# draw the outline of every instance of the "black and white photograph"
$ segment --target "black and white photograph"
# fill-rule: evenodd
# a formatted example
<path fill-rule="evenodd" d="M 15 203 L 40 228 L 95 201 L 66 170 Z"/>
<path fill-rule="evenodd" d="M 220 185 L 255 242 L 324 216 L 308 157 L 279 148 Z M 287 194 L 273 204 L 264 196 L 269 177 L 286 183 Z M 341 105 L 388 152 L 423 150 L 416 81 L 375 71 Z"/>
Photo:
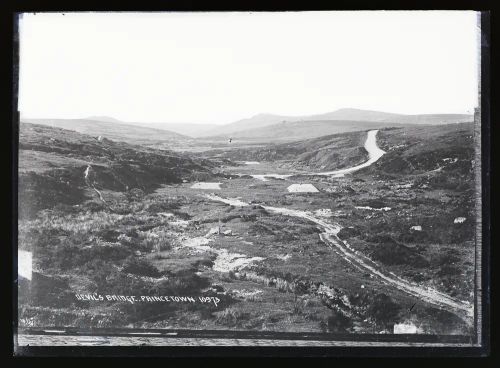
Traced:
<path fill-rule="evenodd" d="M 145 12 L 65 12 L 18 13 L 18 122 L 17 233 L 17 319 L 16 346 L 185 346 L 189 345 L 332 346 L 482 346 L 483 254 L 481 231 L 481 13 L 477 11 L 433 11 Z"/>

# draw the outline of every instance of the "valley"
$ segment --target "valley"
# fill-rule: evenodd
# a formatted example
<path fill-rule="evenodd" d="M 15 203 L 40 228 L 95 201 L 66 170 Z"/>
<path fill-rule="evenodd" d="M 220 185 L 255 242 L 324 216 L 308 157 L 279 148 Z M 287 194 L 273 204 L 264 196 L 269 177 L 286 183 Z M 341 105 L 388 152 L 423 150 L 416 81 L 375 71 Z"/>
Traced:
<path fill-rule="evenodd" d="M 20 132 L 19 249 L 33 253 L 33 279 L 20 282 L 20 319 L 22 326 L 83 326 L 325 333 L 393 333 L 398 325 L 412 325 L 421 334 L 470 334 L 474 312 L 474 238 L 473 123 L 435 125 L 358 125 L 357 130 L 287 141 L 227 144 L 213 140 L 208 149 L 159 149 L 157 143 L 136 145 L 107 138 L 103 139 L 63 129 L 23 123 Z M 177 295 L 218 298 L 218 305 L 79 300 L 74 296 L 91 293 L 144 296 Z M 290 190 L 291 185 L 308 185 L 317 191 Z"/>

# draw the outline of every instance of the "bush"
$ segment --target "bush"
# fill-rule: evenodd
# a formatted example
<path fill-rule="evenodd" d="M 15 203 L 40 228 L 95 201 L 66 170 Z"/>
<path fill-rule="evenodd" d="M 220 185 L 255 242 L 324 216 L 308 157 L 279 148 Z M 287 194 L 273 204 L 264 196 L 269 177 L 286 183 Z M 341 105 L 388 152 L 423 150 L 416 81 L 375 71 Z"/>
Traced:
<path fill-rule="evenodd" d="M 151 264 L 151 263 L 144 259 L 138 258 L 132 256 L 127 258 L 123 266 L 123 272 L 139 275 L 153 277 L 159 277 L 161 274 L 156 267 Z"/>
<path fill-rule="evenodd" d="M 121 260 L 125 258 L 131 254 L 131 250 L 125 246 L 120 244 L 110 243 L 105 243 L 101 244 L 95 244 L 88 248 L 82 248 L 79 253 L 82 260 L 77 260 L 81 264 L 85 263 L 91 260 L 96 259 L 112 260 L 116 261 Z"/>
<path fill-rule="evenodd" d="M 148 205 L 147 209 L 149 213 L 167 212 L 179 209 L 181 205 L 181 201 L 176 198 L 170 198 L 166 201 L 156 202 L 154 202 Z"/>
<path fill-rule="evenodd" d="M 368 316 L 375 320 L 377 324 L 379 324 L 385 328 L 389 327 L 396 322 L 401 307 L 392 300 L 388 295 L 382 293 L 376 295 L 373 301 L 367 310 Z"/>
<path fill-rule="evenodd" d="M 245 313 L 233 308 L 227 308 L 222 311 L 214 313 L 216 316 L 216 320 L 215 318 L 216 323 L 224 325 L 233 327 L 243 322 L 248 321 L 250 317 L 250 313 Z"/>
<path fill-rule="evenodd" d="M 341 229 L 337 235 L 340 239 L 344 240 L 349 238 L 359 236 L 361 233 L 359 229 L 352 227 L 345 227 Z"/>
<path fill-rule="evenodd" d="M 422 256 L 411 249 L 403 245 L 396 242 L 390 237 L 387 242 L 380 242 L 371 253 L 372 258 L 381 262 L 387 265 L 405 265 L 403 264 L 411 265 L 415 267 L 425 267 L 429 266 L 429 262 Z"/>
<path fill-rule="evenodd" d="M 100 231 L 96 234 L 99 236 L 105 241 L 110 242 L 115 242 L 120 234 L 118 231 L 110 229 L 104 229 Z"/>
<path fill-rule="evenodd" d="M 28 305 L 35 306 L 43 306 L 59 308 L 68 307 L 72 305 L 75 300 L 67 280 L 61 277 L 50 275 L 44 275 L 33 271 L 31 282 L 25 279 L 21 279 L 19 283 L 19 305 L 24 307 Z"/>
<path fill-rule="evenodd" d="M 331 315 L 332 316 L 328 317 L 327 324 L 328 332 L 346 332 L 351 326 L 352 328 L 352 320 L 347 317 L 343 314 L 335 310 L 333 310 Z"/>
<path fill-rule="evenodd" d="M 138 188 L 133 188 L 126 192 L 126 196 L 129 201 L 134 201 L 141 200 L 144 198 L 145 194 L 143 190 Z"/>
<path fill-rule="evenodd" d="M 460 275 L 462 271 L 461 268 L 458 267 L 454 265 L 444 264 L 446 265 L 442 265 L 440 270 L 437 273 L 438 276 L 443 277 Z"/>

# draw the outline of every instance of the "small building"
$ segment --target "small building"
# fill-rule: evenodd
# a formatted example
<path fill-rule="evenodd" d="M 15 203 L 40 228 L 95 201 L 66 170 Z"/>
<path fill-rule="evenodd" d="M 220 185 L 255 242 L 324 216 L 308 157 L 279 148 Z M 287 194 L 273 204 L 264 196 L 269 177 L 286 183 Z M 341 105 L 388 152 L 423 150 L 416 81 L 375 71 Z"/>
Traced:
<path fill-rule="evenodd" d="M 319 191 L 314 185 L 310 184 L 292 184 L 286 189 L 290 192 L 295 193 L 312 193 L 319 192 Z"/>

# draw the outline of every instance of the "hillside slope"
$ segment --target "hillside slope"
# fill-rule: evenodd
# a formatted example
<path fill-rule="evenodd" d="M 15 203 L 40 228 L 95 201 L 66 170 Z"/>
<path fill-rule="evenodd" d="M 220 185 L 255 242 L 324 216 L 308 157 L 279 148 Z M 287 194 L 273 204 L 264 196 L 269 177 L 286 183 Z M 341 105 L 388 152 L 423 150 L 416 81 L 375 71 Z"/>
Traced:
<path fill-rule="evenodd" d="M 455 173 L 468 174 L 472 169 L 472 157 L 474 157 L 473 130 L 473 123 L 462 123 L 440 126 L 414 126 L 410 127 L 385 129 L 380 131 L 378 137 L 378 145 L 387 152 L 371 169 L 393 174 L 403 174 L 436 173 L 448 174 Z"/>
<path fill-rule="evenodd" d="M 249 149 L 238 149 L 232 150 L 226 153 L 227 157 L 237 161 L 263 161 L 280 162 L 280 167 L 289 167 L 295 169 L 302 169 L 306 171 L 313 170 L 330 170 L 353 166 L 362 163 L 368 159 L 367 153 L 363 147 L 366 136 L 366 131 L 353 132 L 323 136 L 322 137 L 286 143 L 276 144 L 272 144 L 261 148 Z"/>
<path fill-rule="evenodd" d="M 19 135 L 19 217 L 34 215 L 39 209 L 48 208 L 58 204 L 74 205 L 87 199 L 89 188 L 126 191 L 136 188 L 146 192 L 156 188 L 162 183 L 176 183 L 188 178 L 196 172 L 208 173 L 208 162 L 200 160 L 196 162 L 187 156 L 165 151 L 156 150 L 105 139 L 99 140 L 93 137 L 72 131 L 40 125 L 21 123 Z"/>
<path fill-rule="evenodd" d="M 416 125 L 385 128 L 381 128 L 377 136 L 377 145 L 387 153 L 371 168 L 365 170 L 372 173 L 388 175 L 416 175 L 429 172 L 433 174 L 444 173 L 457 170 L 464 174 L 472 170 L 471 161 L 474 147 L 472 141 L 473 123 L 460 123 L 446 125 L 424 126 Z M 368 156 L 364 146 L 367 130 L 327 135 L 315 138 L 284 143 L 269 144 L 263 147 L 234 149 L 225 151 L 213 150 L 214 154 L 223 156 L 235 161 L 265 161 L 276 164 L 281 167 L 287 167 L 303 171 L 334 170 L 357 165 L 367 160 Z M 448 180 L 443 176 L 442 180 Z"/>
<path fill-rule="evenodd" d="M 257 142 L 279 142 L 296 141 L 300 140 L 320 137 L 328 135 L 373 129 L 378 129 L 387 127 L 402 126 L 402 124 L 381 122 L 357 121 L 334 121 L 325 120 L 321 121 L 308 121 L 286 122 L 253 129 L 246 130 L 229 134 L 222 135 L 221 138 L 226 139 L 230 137 L 235 141 L 237 140 Z"/>
<path fill-rule="evenodd" d="M 189 137 L 195 138 L 201 136 L 212 129 L 219 127 L 219 125 L 213 124 L 182 123 L 158 122 L 142 122 L 122 121 L 115 119 L 111 117 L 103 116 L 92 116 L 94 117 L 89 117 L 85 120 L 92 120 L 97 121 L 117 123 L 122 124 L 131 125 L 159 130 L 164 130 L 172 132 Z"/>
<path fill-rule="evenodd" d="M 65 129 L 71 130 L 96 137 L 100 136 L 117 141 L 123 141 L 128 143 L 153 146 L 157 146 L 161 144 L 168 146 L 169 145 L 176 146 L 191 139 L 186 136 L 166 130 L 147 127 L 143 127 L 111 120 L 111 118 L 107 118 L 102 120 L 78 119 L 23 119 L 22 122 L 45 125 Z"/>

